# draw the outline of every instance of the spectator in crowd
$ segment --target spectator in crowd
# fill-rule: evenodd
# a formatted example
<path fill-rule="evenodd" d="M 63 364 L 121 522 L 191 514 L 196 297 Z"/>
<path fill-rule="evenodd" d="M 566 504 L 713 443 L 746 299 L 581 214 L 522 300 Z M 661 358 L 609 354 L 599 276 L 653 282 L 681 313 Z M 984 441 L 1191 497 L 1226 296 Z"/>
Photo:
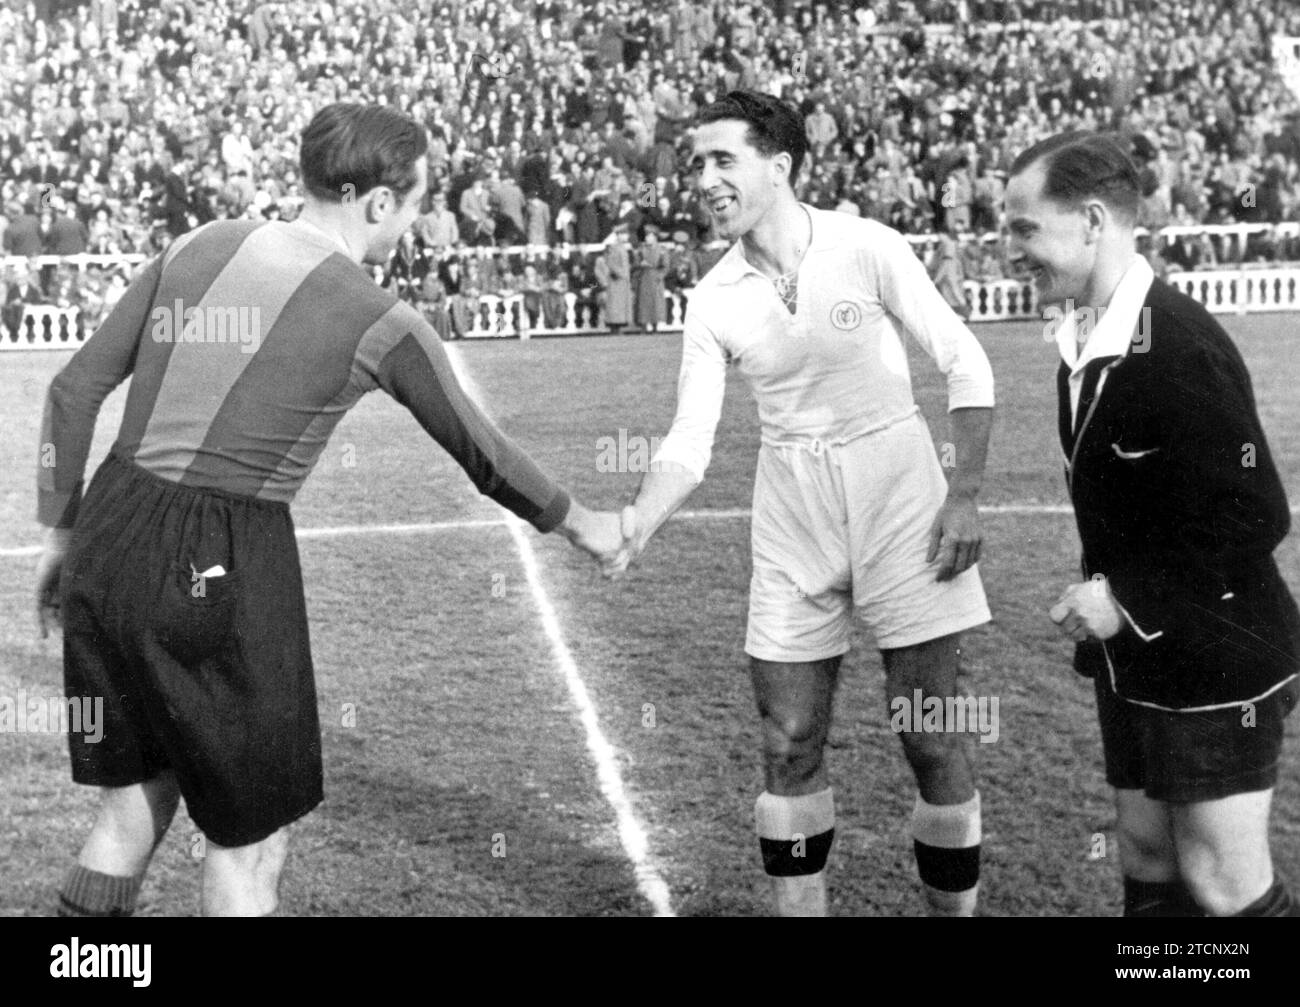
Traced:
<path fill-rule="evenodd" d="M 13 215 L 4 235 L 4 250 L 8 256 L 34 257 L 43 253 L 43 242 L 39 219 L 36 214 L 36 207 L 30 203 L 22 206 L 21 211 Z"/>
<path fill-rule="evenodd" d="M 939 292 L 947 303 L 964 319 L 969 318 L 971 310 L 966 300 L 964 282 L 966 278 L 965 265 L 957 240 L 957 219 L 949 216 L 944 232 L 939 235 L 928 266 L 930 276 Z"/>
<path fill-rule="evenodd" d="M 524 218 L 525 200 L 522 190 L 514 178 L 508 175 L 501 177 L 494 171 L 495 186 L 492 193 L 493 211 L 497 225 L 494 233 L 499 244 L 514 245 L 523 243 L 525 236 L 525 225 Z"/>
<path fill-rule="evenodd" d="M 954 235 L 965 235 L 971 230 L 973 189 L 968 170 L 969 162 L 965 156 L 961 156 L 955 161 L 944 182 L 941 203 L 945 211 L 943 225 L 945 230 Z"/>
<path fill-rule="evenodd" d="M 453 338 L 451 318 L 448 308 L 448 300 L 446 291 L 436 274 L 431 272 L 425 276 L 417 302 L 420 312 L 444 341 Z"/>
<path fill-rule="evenodd" d="M 542 299 L 542 323 L 545 328 L 552 331 L 566 328 L 568 321 L 568 301 L 566 295 L 568 291 L 568 276 L 563 272 L 558 272 L 543 292 Z"/>
<path fill-rule="evenodd" d="M 672 239 L 676 246 L 671 254 L 670 265 L 665 277 L 665 286 L 667 290 L 679 293 L 691 290 L 699 280 L 696 265 L 696 261 L 692 247 L 694 240 L 684 231 L 673 232 Z"/>
<path fill-rule="evenodd" d="M 683 230 L 705 250 L 713 237 L 711 217 L 694 196 L 684 161 L 688 124 L 701 104 L 746 81 L 798 103 L 815 149 L 803 198 L 814 205 L 877 217 L 908 233 L 933 233 L 951 211 L 977 232 L 996 230 L 1008 152 L 1072 127 L 1120 129 L 1145 153 L 1142 225 L 1162 228 L 1179 202 L 1195 224 L 1293 220 L 1300 205 L 1300 124 L 1297 103 L 1270 54 L 1272 36 L 1300 33 L 1300 13 L 1283 0 L 1224 6 L 1083 0 L 1068 9 L 1042 2 L 900 5 L 742 4 L 727 0 L 609 0 L 583 5 L 543 4 L 526 11 L 507 0 L 387 0 L 379 9 L 318 4 L 313 0 L 216 0 L 200 5 L 96 2 L 93 9 L 5 0 L 0 13 L 0 201 L 41 206 L 57 191 L 89 229 L 88 249 L 148 255 L 195 226 L 218 217 L 292 218 L 302 200 L 291 172 L 294 138 L 318 105 L 340 97 L 393 103 L 422 118 L 430 132 L 431 189 L 445 193 L 445 215 L 416 225 L 421 248 L 601 242 L 619 221 L 637 227 L 636 213 L 668 232 Z M 4 248 L 24 256 L 40 252 L 39 228 L 10 206 Z M 1294 242 L 1259 235 L 1247 247 L 1223 247 L 1226 258 L 1288 255 Z M 494 169 L 502 182 L 485 202 L 482 182 Z M 643 179 L 657 188 L 648 205 L 638 201 Z M 941 19 L 947 30 L 927 34 L 925 24 Z M 529 201 L 539 192 L 550 221 Z"/>
<path fill-rule="evenodd" d="M 455 215 L 447 208 L 447 195 L 440 191 L 433 195 L 431 209 L 416 220 L 413 229 L 417 237 L 425 247 L 436 250 L 458 245 L 460 241 L 460 231 Z"/>
<path fill-rule="evenodd" d="M 408 229 L 401 237 L 393 254 L 388 263 L 380 285 L 402 299 L 414 302 L 428 272 L 427 262 L 417 247 L 414 232 Z"/>
<path fill-rule="evenodd" d="M 827 147 L 839 137 L 839 128 L 834 117 L 827 111 L 824 103 L 819 102 L 811 115 L 807 116 L 805 122 L 807 135 L 812 154 L 815 159 L 820 159 L 825 152 Z"/>
<path fill-rule="evenodd" d="M 542 309 L 542 296 L 543 280 L 534 264 L 529 263 L 525 265 L 519 285 L 519 289 L 523 296 L 523 310 L 526 321 L 529 328 L 536 328 L 540 321 Z"/>
<path fill-rule="evenodd" d="M 450 318 L 453 339 L 462 339 L 475 329 L 475 322 L 479 307 L 479 290 L 476 286 L 467 285 L 458 293 L 450 295 L 448 299 L 448 311 Z"/>
<path fill-rule="evenodd" d="M 982 166 L 979 176 L 973 184 L 971 211 L 971 228 L 976 234 L 981 235 L 998 230 L 1005 189 L 1005 182 L 992 164 L 987 163 Z"/>
<path fill-rule="evenodd" d="M 4 304 L 4 324 L 7 331 L 15 337 L 20 334 L 21 323 L 26 307 L 45 304 L 47 299 L 37 281 L 37 270 L 34 262 L 25 269 L 19 269 L 15 282 L 9 287 Z"/>
<path fill-rule="evenodd" d="M 550 245 L 552 229 L 551 209 L 538 190 L 529 198 L 524 208 L 524 243 L 531 245 Z"/>
<path fill-rule="evenodd" d="M 53 204 L 55 211 L 52 215 L 45 243 L 45 254 L 64 256 L 81 255 L 87 251 L 89 235 L 86 225 L 69 211 L 61 198 L 56 197 Z"/>
<path fill-rule="evenodd" d="M 496 227 L 493 211 L 483 178 L 476 175 L 470 187 L 461 194 L 459 208 L 462 225 L 462 236 L 472 245 L 489 245 L 493 243 Z"/>
<path fill-rule="evenodd" d="M 600 293 L 598 299 L 602 320 L 612 333 L 618 334 L 622 328 L 632 322 L 633 308 L 633 295 L 631 283 L 631 264 L 627 244 L 628 232 L 625 226 L 620 225 L 609 235 L 604 253 L 595 260 L 595 280 Z"/>
<path fill-rule="evenodd" d="M 653 332 L 667 321 L 665 305 L 665 279 L 669 266 L 669 255 L 659 242 L 660 230 L 652 223 L 646 223 L 643 228 L 640 246 L 633 253 L 633 277 L 635 285 L 635 324 L 644 331 Z"/>

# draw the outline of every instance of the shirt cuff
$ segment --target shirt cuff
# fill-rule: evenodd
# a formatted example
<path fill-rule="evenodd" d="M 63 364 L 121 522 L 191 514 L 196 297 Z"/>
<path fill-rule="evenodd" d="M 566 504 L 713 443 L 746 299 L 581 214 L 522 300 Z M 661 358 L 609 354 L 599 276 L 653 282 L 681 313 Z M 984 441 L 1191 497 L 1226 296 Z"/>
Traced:
<path fill-rule="evenodd" d="M 559 488 L 551 501 L 536 518 L 531 521 L 537 531 L 544 534 L 553 530 L 563 522 L 567 515 L 571 505 L 571 499 L 567 491 Z"/>
<path fill-rule="evenodd" d="M 995 408 L 994 387 L 982 383 L 957 381 L 948 385 L 948 412 L 962 408 Z"/>
<path fill-rule="evenodd" d="M 658 464 L 664 462 L 670 462 L 681 466 L 687 470 L 695 480 L 697 484 L 702 482 L 707 461 L 701 466 L 699 458 L 685 451 L 674 450 L 671 444 L 665 442 L 653 456 L 650 463 L 650 471 L 655 471 Z"/>
<path fill-rule="evenodd" d="M 71 491 L 58 491 L 38 489 L 37 500 L 37 521 L 46 527 L 69 528 L 74 526 L 81 499 L 81 488 L 79 487 Z"/>

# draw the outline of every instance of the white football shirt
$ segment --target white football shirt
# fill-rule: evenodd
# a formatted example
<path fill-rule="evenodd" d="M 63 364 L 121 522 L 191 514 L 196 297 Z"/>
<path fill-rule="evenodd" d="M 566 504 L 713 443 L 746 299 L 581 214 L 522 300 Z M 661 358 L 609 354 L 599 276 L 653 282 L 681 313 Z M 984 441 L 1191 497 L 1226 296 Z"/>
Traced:
<path fill-rule="evenodd" d="M 691 292 L 685 319 L 676 417 L 654 460 L 677 462 L 702 480 L 709 463 L 724 395 L 727 364 L 733 362 L 749 383 L 757 401 L 763 440 L 767 443 L 831 443 L 852 438 L 911 414 L 916 408 L 900 329 L 906 329 L 934 360 L 947 379 L 949 409 L 994 406 L 993 372 L 979 343 L 938 292 L 904 236 L 879 222 L 803 205 L 812 220 L 812 242 L 798 270 L 798 310 L 791 315 L 768 278 L 746 261 L 738 240 Z"/>

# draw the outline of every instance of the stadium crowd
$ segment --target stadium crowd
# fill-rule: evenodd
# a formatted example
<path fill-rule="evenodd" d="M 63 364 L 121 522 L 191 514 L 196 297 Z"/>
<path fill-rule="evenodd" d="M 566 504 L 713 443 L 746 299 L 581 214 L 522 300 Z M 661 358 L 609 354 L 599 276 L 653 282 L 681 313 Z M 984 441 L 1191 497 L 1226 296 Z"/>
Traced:
<path fill-rule="evenodd" d="M 717 257 L 708 213 L 692 190 L 686 164 L 687 126 L 698 108 L 734 87 L 762 87 L 796 103 L 805 114 L 811 146 L 803 197 L 811 204 L 879 219 L 907 233 L 974 234 L 954 252 L 940 243 L 936 267 L 987 280 L 1006 274 L 998 233 L 1003 185 L 1014 154 L 1046 135 L 1074 127 L 1124 130 L 1144 171 L 1143 227 L 1295 220 L 1300 203 L 1300 107 L 1270 54 L 1274 35 L 1300 35 L 1300 12 L 1285 0 L 1187 4 L 1171 0 L 873 3 L 504 0 L 328 2 L 4 0 L 0 13 L 0 226 L 7 255 L 157 253 L 178 235 L 216 218 L 293 218 L 302 202 L 296 164 L 296 140 L 314 110 L 337 99 L 388 103 L 425 121 L 431 134 L 429 202 L 380 281 L 421 304 L 445 335 L 461 333 L 480 293 L 523 293 L 530 317 L 553 322 L 570 289 L 584 311 L 600 303 L 613 327 L 664 322 L 664 290 L 689 288 Z M 126 287 L 122 269 L 10 268 L 1 279 L 7 326 L 26 298 L 77 305 L 96 318 Z M 1210 240 L 1187 237 L 1157 248 L 1161 267 L 1193 268 L 1218 254 Z M 1300 259 L 1296 241 L 1263 235 L 1244 251 L 1248 258 Z M 483 254 L 500 246 L 528 248 L 508 254 Z"/>

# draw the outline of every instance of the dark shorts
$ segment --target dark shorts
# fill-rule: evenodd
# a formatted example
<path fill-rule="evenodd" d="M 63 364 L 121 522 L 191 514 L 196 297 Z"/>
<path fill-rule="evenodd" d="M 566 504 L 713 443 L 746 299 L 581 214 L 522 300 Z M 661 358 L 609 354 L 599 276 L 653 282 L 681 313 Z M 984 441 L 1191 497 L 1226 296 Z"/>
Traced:
<path fill-rule="evenodd" d="M 323 798 L 320 732 L 302 581 L 293 526 L 288 505 L 175 484 L 111 454 L 95 475 L 81 505 L 61 579 L 66 695 L 104 699 L 103 736 L 97 743 L 70 732 L 73 780 L 87 785 L 122 786 L 148 781 L 166 769 L 174 770 L 190 816 L 211 842 L 231 848 L 259 841 L 312 810 Z M 217 564 L 225 568 L 225 576 L 196 577 Z"/>
<path fill-rule="evenodd" d="M 1202 712 L 1172 712 L 1145 707 L 1116 697 L 1106 674 L 1099 674 L 1095 682 L 1107 782 L 1117 789 L 1141 790 L 1152 800 L 1180 803 L 1201 802 L 1272 788 L 1276 783 L 1284 730 L 1284 720 L 1300 699 L 1300 679 L 1295 679 L 1258 702 Z"/>

